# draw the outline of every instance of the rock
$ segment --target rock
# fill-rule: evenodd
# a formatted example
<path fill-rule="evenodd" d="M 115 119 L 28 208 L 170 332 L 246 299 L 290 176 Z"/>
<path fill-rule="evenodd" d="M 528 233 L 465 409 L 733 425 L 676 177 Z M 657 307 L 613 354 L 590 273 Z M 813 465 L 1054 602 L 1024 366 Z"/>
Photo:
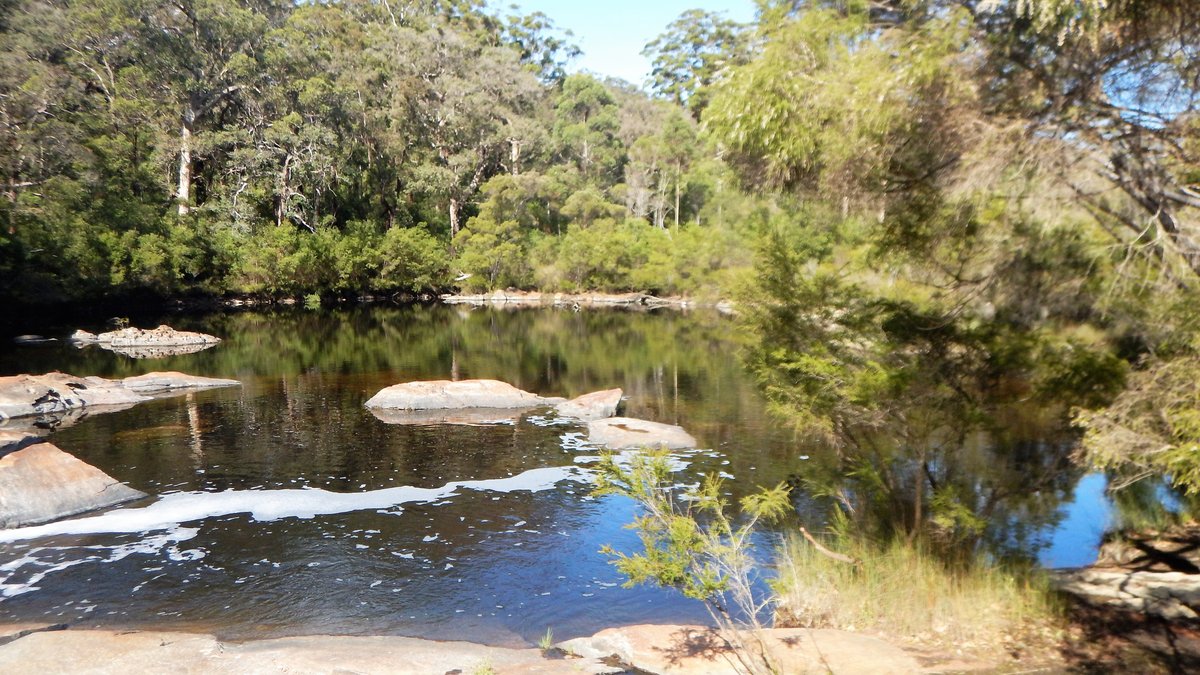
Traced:
<path fill-rule="evenodd" d="M 54 338 L 49 338 L 39 335 L 21 335 L 13 338 L 13 343 L 24 346 L 33 346 L 49 344 L 58 342 L 58 340 Z"/>
<path fill-rule="evenodd" d="M 220 338 L 202 333 L 183 331 L 178 331 L 166 325 L 161 325 L 156 328 L 147 330 L 131 327 L 99 334 L 96 340 L 101 344 L 110 344 L 116 347 L 193 345 L 214 344 L 221 342 Z"/>
<path fill-rule="evenodd" d="M 40 436 L 36 434 L 34 430 L 26 429 L 2 428 L 0 431 L 0 455 L 40 442 Z"/>
<path fill-rule="evenodd" d="M 180 389 L 200 389 L 233 386 L 239 386 L 240 382 L 236 380 L 195 376 L 173 371 L 153 372 L 138 376 L 128 377 L 120 381 L 126 389 L 143 394 L 152 394 L 172 391 Z"/>
<path fill-rule="evenodd" d="M 623 417 L 607 418 L 588 422 L 589 442 L 614 450 L 636 449 L 646 447 L 664 447 L 670 449 L 683 449 L 696 447 L 697 441 L 679 426 Z"/>
<path fill-rule="evenodd" d="M 1169 621 L 1200 619 L 1200 575 L 1180 572 L 1160 572 L 1083 568 L 1076 570 L 1060 570 L 1052 572 L 1052 582 L 1057 589 L 1092 605 L 1158 616 Z"/>
<path fill-rule="evenodd" d="M 623 393 L 621 389 L 617 388 L 590 393 L 555 405 L 556 410 L 560 416 L 577 418 L 583 421 L 588 421 L 610 417 L 615 415 Z"/>
<path fill-rule="evenodd" d="M 40 523 L 144 497 L 145 494 L 122 484 L 104 473 L 48 443 L 39 443 L 0 457 L 0 527 L 9 528 Z"/>
<path fill-rule="evenodd" d="M 210 635 L 154 631 L 67 630 L 35 631 L 0 647 L 0 671 L 12 675 L 85 672 L 100 675 L 158 672 L 209 674 L 276 673 L 389 673 L 410 674 L 478 673 L 548 675 L 620 673 L 624 670 L 585 658 L 547 659 L 538 649 L 494 647 L 465 642 L 442 642 L 404 637 L 306 636 L 233 643 L 220 642 Z"/>
<path fill-rule="evenodd" d="M 484 426 L 502 424 L 514 424 L 519 421 L 521 413 L 524 409 L 488 408 L 443 409 L 423 410 L 408 410 L 372 407 L 370 411 L 378 419 L 386 424 L 407 425 L 439 425 L 444 424 L 474 426 Z"/>
<path fill-rule="evenodd" d="M 83 330 L 76 330 L 68 339 L 69 342 L 76 344 L 96 344 L 99 340 L 98 335 Z"/>
<path fill-rule="evenodd" d="M 516 388 L 509 384 L 494 380 L 469 380 L 455 381 L 440 380 L 436 381 L 420 381 L 398 384 L 383 389 L 365 403 L 368 408 L 387 408 L 405 410 L 432 410 L 478 408 L 519 409 L 536 407 L 561 402 L 562 398 L 545 398 Z"/>
<path fill-rule="evenodd" d="M 712 629 L 691 626 L 639 625 L 604 630 L 591 637 L 566 641 L 557 646 L 567 651 L 587 658 L 601 659 L 615 656 L 618 661 L 637 670 L 665 675 L 733 675 L 744 671 L 720 635 Z M 798 629 L 765 629 L 761 635 L 781 673 L 833 672 L 841 675 L 911 673 L 923 672 L 916 659 L 899 648 L 876 638 L 838 630 Z"/>
<path fill-rule="evenodd" d="M 0 418 L 13 417 L 59 412 L 91 405 L 117 405 L 141 402 L 148 399 L 125 388 L 118 382 L 92 377 L 81 378 L 58 372 L 42 375 L 23 375 L 0 377 Z"/>
<path fill-rule="evenodd" d="M 0 377 L 0 420 L 13 417 L 57 415 L 81 408 L 99 412 L 124 409 L 134 404 L 150 400 L 149 396 L 194 389 L 239 385 L 238 381 L 192 376 L 176 372 L 154 373 L 117 380 L 110 380 L 98 377 L 78 377 L 58 372 L 42 375 L 23 375 Z"/>

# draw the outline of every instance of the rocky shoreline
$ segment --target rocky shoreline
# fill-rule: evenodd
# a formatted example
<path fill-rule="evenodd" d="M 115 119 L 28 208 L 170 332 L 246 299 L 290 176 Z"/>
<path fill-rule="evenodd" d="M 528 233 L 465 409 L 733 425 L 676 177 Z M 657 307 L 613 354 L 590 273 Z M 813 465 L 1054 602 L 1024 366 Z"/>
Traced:
<path fill-rule="evenodd" d="M 59 625 L 0 627 L 0 672 L 35 675 L 78 672 L 120 675 L 143 672 L 215 673 L 316 672 L 429 674 L 470 673 L 550 675 L 639 673 L 723 675 L 738 673 L 737 662 L 714 630 L 694 626 L 646 625 L 607 629 L 593 636 L 568 640 L 548 649 L 499 647 L 459 641 L 447 642 L 396 636 L 337 636 L 319 635 L 238 642 L 222 641 L 209 634 L 160 631 L 77 629 Z M 912 654 L 876 638 L 842 631 L 795 629 L 767 629 L 763 636 L 785 673 L 835 672 L 841 675 L 880 675 L 929 672 Z"/>

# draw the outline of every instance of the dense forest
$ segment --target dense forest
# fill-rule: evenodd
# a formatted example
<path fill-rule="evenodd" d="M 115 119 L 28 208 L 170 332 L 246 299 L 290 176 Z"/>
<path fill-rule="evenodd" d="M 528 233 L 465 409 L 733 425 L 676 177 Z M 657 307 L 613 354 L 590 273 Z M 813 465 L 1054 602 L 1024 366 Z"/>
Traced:
<path fill-rule="evenodd" d="M 472 0 L 289 2 L 281 0 L 0 0 L 0 294 L 10 301 L 53 302 L 146 293 L 346 296 L 442 289 L 632 290 L 736 299 L 750 338 L 745 357 L 774 405 L 797 425 L 847 449 L 845 475 L 886 487 L 879 503 L 846 506 L 862 527 L 947 541 L 972 538 L 988 514 L 988 498 L 953 450 L 977 429 L 996 429 L 1007 404 L 1056 401 L 1087 431 L 1082 454 L 1126 484 L 1163 474 L 1187 494 L 1200 491 L 1200 115 L 1200 34 L 1190 0 L 761 0 L 751 25 L 699 10 L 684 13 L 645 49 L 655 66 L 647 89 L 568 70 L 576 48 L 546 15 L 505 15 Z"/>

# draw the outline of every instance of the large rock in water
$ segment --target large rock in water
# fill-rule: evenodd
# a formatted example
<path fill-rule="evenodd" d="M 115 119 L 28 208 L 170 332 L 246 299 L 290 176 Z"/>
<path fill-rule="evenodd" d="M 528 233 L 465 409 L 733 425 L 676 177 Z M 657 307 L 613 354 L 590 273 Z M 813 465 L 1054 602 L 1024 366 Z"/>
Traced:
<path fill-rule="evenodd" d="M 96 344 L 103 348 L 134 358 L 154 358 L 198 352 L 216 345 L 222 339 L 203 333 L 176 330 L 166 325 L 161 325 L 156 328 L 148 330 L 131 327 L 96 335 L 79 329 L 68 339 L 78 346 Z"/>
<path fill-rule="evenodd" d="M 586 394 L 555 405 L 556 410 L 560 416 L 575 418 L 584 421 L 588 421 L 610 417 L 615 415 L 623 393 L 621 389 L 617 388 Z"/>
<path fill-rule="evenodd" d="M 0 377 L 0 421 L 5 418 L 60 413 L 81 408 L 123 409 L 137 403 L 149 400 L 151 395 L 161 395 L 194 389 L 239 385 L 239 381 L 185 375 L 177 372 L 154 373 L 117 380 L 110 380 L 98 377 L 78 377 L 58 372 L 42 375 L 23 375 Z"/>
<path fill-rule="evenodd" d="M 0 527 L 11 528 L 40 523 L 144 497 L 145 494 L 122 484 L 101 471 L 48 443 L 39 443 L 0 457 Z"/>
<path fill-rule="evenodd" d="M 562 402 L 562 398 L 549 398 L 523 391 L 509 384 L 494 380 L 468 380 L 456 381 L 439 380 L 435 381 L 418 381 L 398 384 L 383 389 L 365 403 L 368 408 L 384 408 L 404 410 L 434 410 L 475 408 L 512 409 L 530 408 Z"/>
<path fill-rule="evenodd" d="M 138 403 L 149 399 L 126 388 L 119 382 L 96 377 L 77 377 L 57 371 L 43 375 L 23 375 L 0 377 L 0 419 L 65 411 L 86 406 L 124 405 Z"/>
<path fill-rule="evenodd" d="M 697 443 L 694 437 L 678 426 L 625 417 L 607 418 L 588 422 L 589 442 L 614 450 L 622 450 L 644 448 L 688 449 L 695 448 Z"/>

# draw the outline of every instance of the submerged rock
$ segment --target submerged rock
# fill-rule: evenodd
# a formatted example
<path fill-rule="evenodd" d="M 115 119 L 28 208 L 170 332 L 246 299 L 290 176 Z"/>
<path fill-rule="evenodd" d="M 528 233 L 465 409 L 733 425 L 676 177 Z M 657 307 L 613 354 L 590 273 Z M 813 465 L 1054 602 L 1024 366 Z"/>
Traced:
<path fill-rule="evenodd" d="M 152 394 L 172 391 L 180 389 L 200 389 L 241 385 L 239 381 L 230 379 L 213 378 L 190 375 L 174 371 L 153 372 L 138 376 L 127 377 L 120 381 L 125 388 L 143 394 Z"/>
<path fill-rule="evenodd" d="M 677 449 L 695 448 L 697 443 L 694 437 L 678 426 L 625 417 L 607 418 L 588 422 L 589 442 L 614 450 L 636 449 L 646 447 Z"/>
<path fill-rule="evenodd" d="M 383 389 L 365 403 L 368 408 L 386 408 L 404 410 L 434 410 L 475 408 L 516 409 L 530 408 L 562 402 L 562 398 L 548 398 L 520 390 L 509 384 L 494 380 L 468 380 L 456 381 L 439 380 L 435 381 L 418 381 L 398 384 Z"/>
<path fill-rule="evenodd" d="M 0 377 L 0 419 L 16 417 L 56 415 L 83 408 L 95 411 L 124 409 L 134 404 L 150 400 L 151 396 L 193 389 L 239 385 L 239 381 L 185 375 L 177 372 L 152 373 L 120 380 L 110 380 L 98 377 L 79 377 L 59 372 L 53 372 L 42 375 L 23 375 Z"/>
<path fill-rule="evenodd" d="M 620 388 L 589 393 L 555 405 L 556 410 L 560 416 L 571 417 L 584 421 L 588 421 L 610 417 L 615 415 L 623 393 Z"/>
<path fill-rule="evenodd" d="M 48 443 L 39 443 L 0 457 L 0 527 L 11 528 L 40 523 L 144 497 L 144 493 L 124 485 L 101 471 Z"/>
<path fill-rule="evenodd" d="M 0 430 L 0 455 L 40 442 L 40 437 L 33 430 L 21 428 L 4 428 Z"/>

